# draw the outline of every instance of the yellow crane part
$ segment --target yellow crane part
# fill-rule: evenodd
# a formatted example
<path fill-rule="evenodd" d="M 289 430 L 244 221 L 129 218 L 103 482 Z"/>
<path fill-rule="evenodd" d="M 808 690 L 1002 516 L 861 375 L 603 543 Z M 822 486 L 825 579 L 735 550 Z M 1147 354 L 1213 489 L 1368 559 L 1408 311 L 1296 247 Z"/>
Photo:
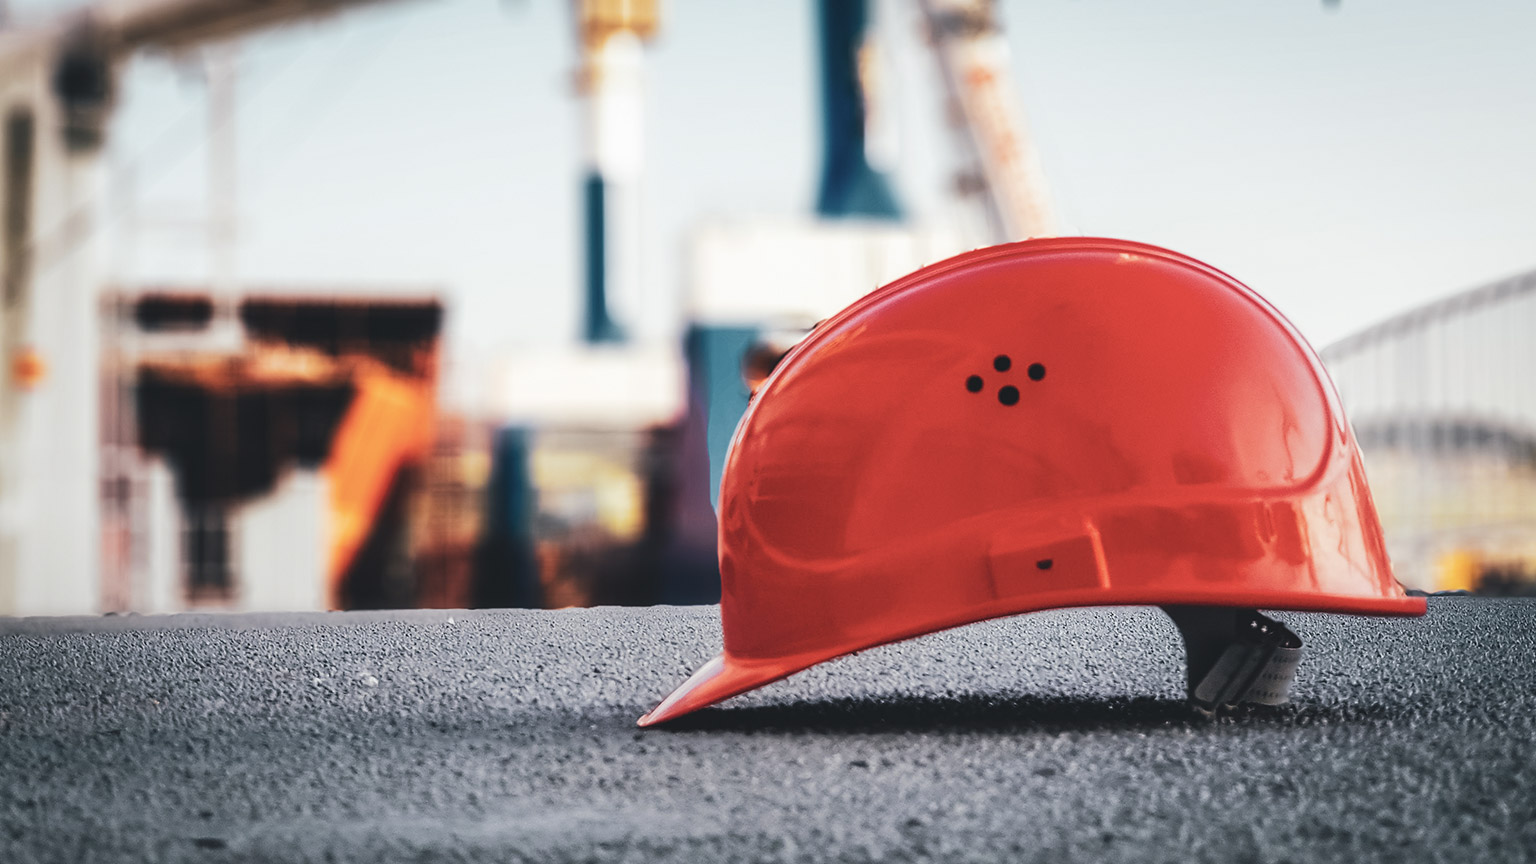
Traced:
<path fill-rule="evenodd" d="M 1435 590 L 1444 591 L 1464 590 L 1471 591 L 1477 588 L 1478 574 L 1482 564 L 1481 557 L 1474 552 L 1466 550 L 1457 550 L 1441 555 L 1437 561 Z"/>
<path fill-rule="evenodd" d="M 354 378 L 356 393 L 336 434 L 325 468 L 328 477 L 331 526 L 327 573 L 331 606 L 338 609 L 341 604 L 345 575 L 368 533 L 401 467 L 424 458 L 430 453 L 434 434 L 433 392 L 430 385 L 402 378 L 379 368 L 359 372 Z"/>

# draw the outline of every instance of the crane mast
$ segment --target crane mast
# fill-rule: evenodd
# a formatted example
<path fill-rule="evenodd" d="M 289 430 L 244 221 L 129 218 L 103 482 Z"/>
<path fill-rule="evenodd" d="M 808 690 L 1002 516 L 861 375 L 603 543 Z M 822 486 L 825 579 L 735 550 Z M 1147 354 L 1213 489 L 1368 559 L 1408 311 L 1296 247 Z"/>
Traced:
<path fill-rule="evenodd" d="M 609 312 L 611 298 L 634 311 L 641 295 L 641 227 L 640 186 L 643 164 L 643 46 L 657 30 L 659 12 L 657 0 L 574 0 L 582 56 L 578 84 L 585 105 L 586 175 L 583 182 L 585 291 L 586 297 L 582 335 L 587 343 L 622 342 L 626 339 L 625 327 Z"/>
<path fill-rule="evenodd" d="M 979 204 L 992 242 L 1001 242 L 1054 234 L 1059 230 L 1040 159 L 1021 112 L 1008 67 L 1008 49 L 999 27 L 994 0 L 917 0 L 930 34 L 930 44 L 948 95 L 950 119 L 963 154 L 956 180 L 957 192 Z"/>

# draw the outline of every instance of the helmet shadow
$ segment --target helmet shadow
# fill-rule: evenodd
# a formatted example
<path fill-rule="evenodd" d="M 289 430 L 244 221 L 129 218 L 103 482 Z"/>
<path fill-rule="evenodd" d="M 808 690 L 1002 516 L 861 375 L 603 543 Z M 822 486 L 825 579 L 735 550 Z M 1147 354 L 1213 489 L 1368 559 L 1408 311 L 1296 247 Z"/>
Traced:
<path fill-rule="evenodd" d="M 1107 697 L 960 694 L 940 696 L 856 697 L 762 705 L 710 707 L 657 727 L 672 732 L 716 731 L 801 733 L 810 732 L 861 734 L 916 731 L 1002 733 L 1089 731 L 1145 731 L 1157 729 L 1316 725 L 1368 721 L 1380 712 L 1368 706 L 1283 705 L 1279 706 L 1242 705 L 1224 709 L 1214 716 L 1206 715 L 1184 699 L 1149 697 Z"/>

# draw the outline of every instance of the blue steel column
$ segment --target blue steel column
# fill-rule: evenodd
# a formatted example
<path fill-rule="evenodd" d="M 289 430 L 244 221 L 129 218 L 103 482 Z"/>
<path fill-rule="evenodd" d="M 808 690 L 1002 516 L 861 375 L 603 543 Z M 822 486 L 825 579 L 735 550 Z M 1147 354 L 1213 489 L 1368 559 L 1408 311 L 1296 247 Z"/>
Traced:
<path fill-rule="evenodd" d="M 817 201 L 817 213 L 824 218 L 853 217 L 900 220 L 902 213 L 886 178 L 869 164 L 866 147 L 867 93 L 860 72 L 860 58 L 864 45 L 869 16 L 866 0 L 818 0 L 820 78 L 822 102 L 824 161 Z"/>
<path fill-rule="evenodd" d="M 866 149 L 867 97 L 859 66 L 870 18 L 867 0 L 817 0 L 818 46 L 824 156 L 817 200 L 817 215 L 826 219 L 848 218 L 897 221 L 903 216 L 887 178 L 870 165 Z M 708 400 L 708 437 L 712 502 L 717 500 L 725 453 L 735 427 L 747 404 L 747 391 L 742 380 L 741 364 L 745 353 L 757 337 L 758 329 L 738 322 L 734 326 L 711 323 L 697 324 L 688 331 L 686 345 L 692 386 Z"/>
<path fill-rule="evenodd" d="M 585 342 L 594 343 L 623 342 L 625 334 L 609 313 L 607 294 L 607 242 L 606 185 L 602 176 L 594 170 L 586 176 L 583 187 L 584 266 L 585 284 L 582 337 Z"/>

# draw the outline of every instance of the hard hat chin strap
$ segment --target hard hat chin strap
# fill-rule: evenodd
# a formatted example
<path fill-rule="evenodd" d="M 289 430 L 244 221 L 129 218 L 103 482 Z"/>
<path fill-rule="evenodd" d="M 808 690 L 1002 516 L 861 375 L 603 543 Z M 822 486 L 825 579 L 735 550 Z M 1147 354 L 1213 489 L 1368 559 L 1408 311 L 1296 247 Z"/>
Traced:
<path fill-rule="evenodd" d="M 1187 694 L 1196 707 L 1206 712 L 1243 702 L 1271 705 L 1285 704 L 1302 654 L 1302 641 L 1284 625 L 1253 610 L 1202 606 L 1165 606 L 1164 610 L 1173 620 L 1185 643 L 1187 663 Z"/>

